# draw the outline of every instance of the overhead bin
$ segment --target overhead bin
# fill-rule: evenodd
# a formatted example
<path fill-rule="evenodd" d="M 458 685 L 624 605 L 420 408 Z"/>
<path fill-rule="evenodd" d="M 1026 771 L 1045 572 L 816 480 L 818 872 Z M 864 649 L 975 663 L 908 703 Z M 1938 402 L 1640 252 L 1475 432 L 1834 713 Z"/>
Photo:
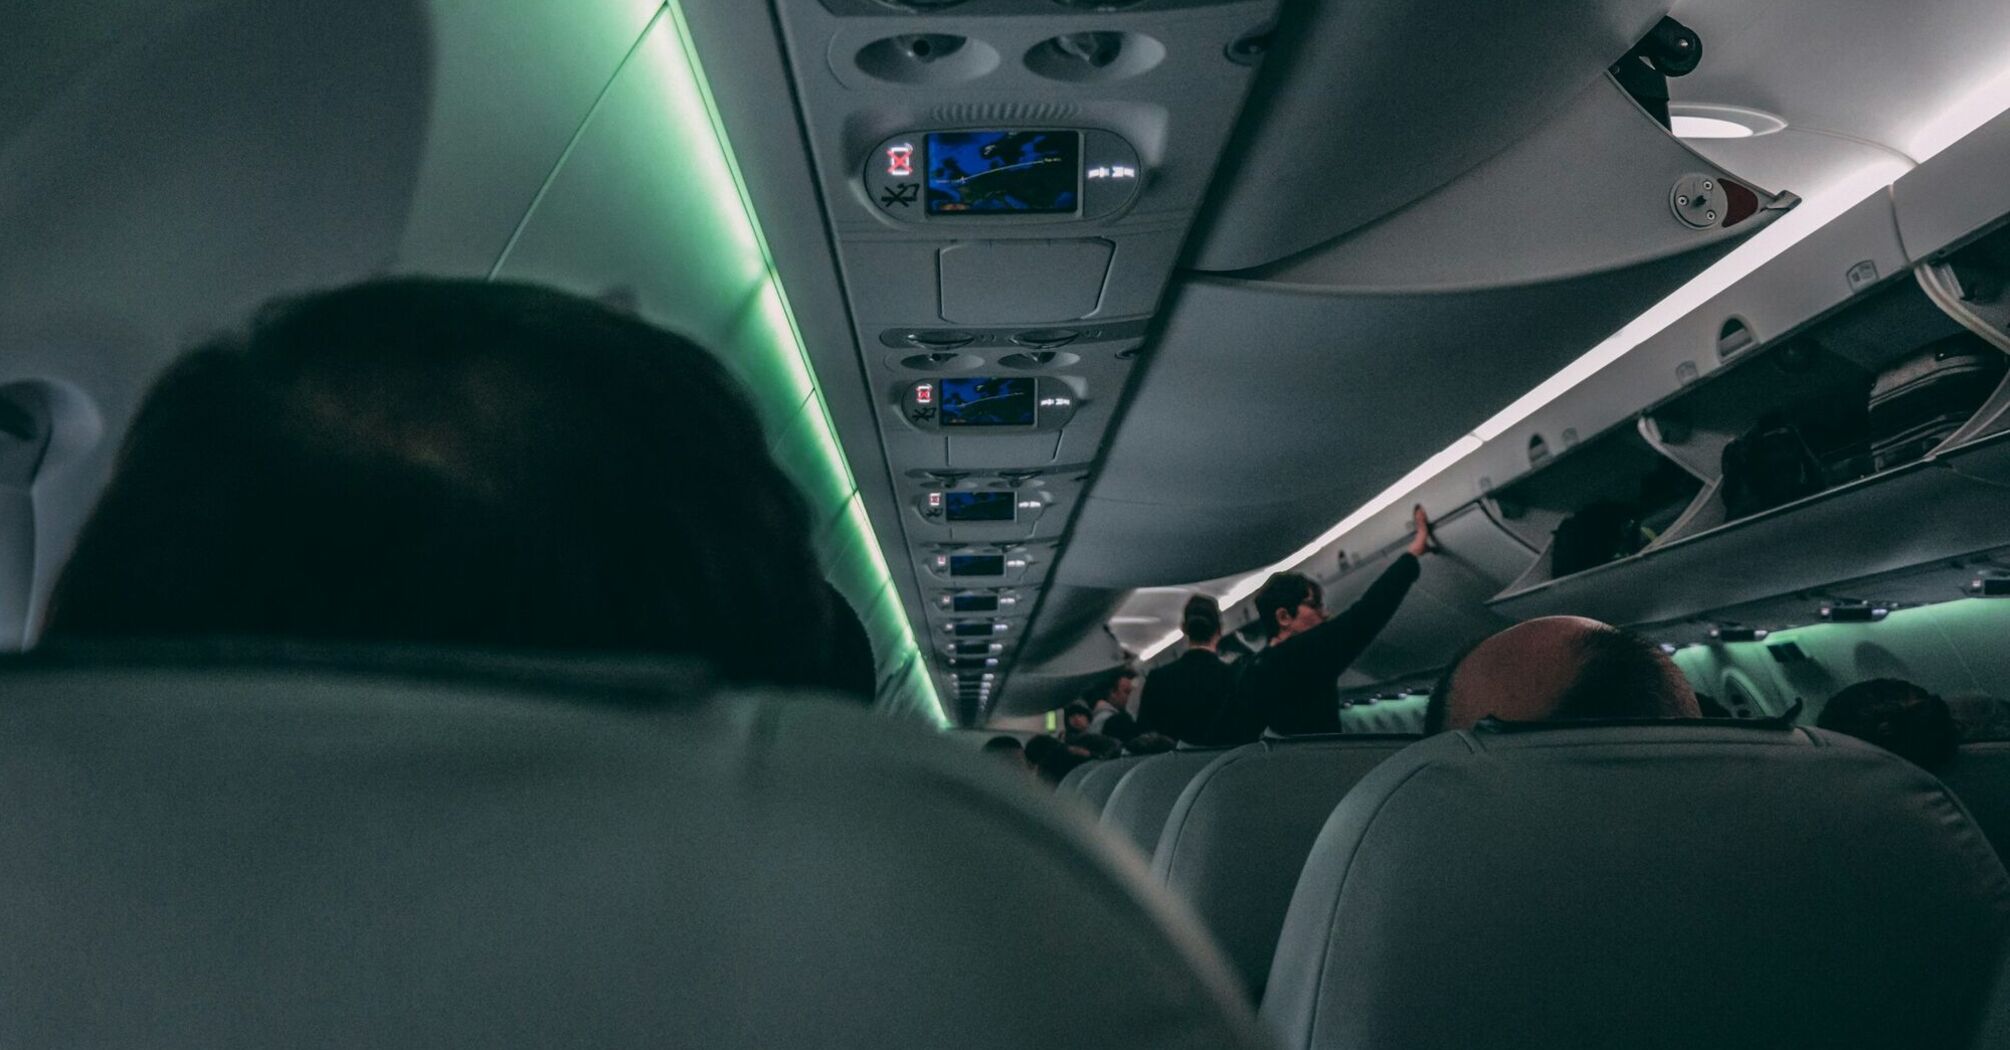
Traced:
<path fill-rule="evenodd" d="M 1321 289 L 1452 290 L 1521 286 L 1571 279 L 1694 251 L 1700 243 L 1733 239 L 1765 225 L 1796 202 L 1796 198 L 1754 186 L 1719 168 L 1657 124 L 1608 76 L 1581 87 L 1559 112 L 1509 147 L 1426 197 L 1347 234 L 1250 272 L 1266 281 Z"/>
<path fill-rule="evenodd" d="M 1347 233 L 1422 197 L 1504 150 L 1559 113 L 1666 14 L 1667 3 L 1650 0 L 1538 0 L 1529 3 L 1463 5 L 1452 15 L 1399 0 L 1358 0 L 1348 3 L 1288 4 L 1238 135 L 1222 165 L 1192 259 L 1196 269 L 1232 272 L 1267 264 Z M 1295 182 L 1279 178 L 1278 173 L 1301 173 Z M 1545 189 L 1525 186 L 1532 198 Z"/>
<path fill-rule="evenodd" d="M 2010 113 L 2004 113 L 1953 144 L 1895 182 L 1891 190 L 1896 202 L 1897 231 L 1909 256 L 1916 261 L 1930 260 L 2001 224 L 2010 211 L 2010 181 L 2001 177 L 2010 167 Z"/>
<path fill-rule="evenodd" d="M 1701 530 L 1622 561 L 1502 594 L 1490 604 L 1495 611 L 1517 619 L 1554 614 L 1582 615 L 1620 624 L 1654 624 L 1702 616 L 1715 610 L 1795 592 L 1818 591 L 1877 574 L 1969 558 L 2010 547 L 2010 492 L 1955 469 L 1963 461 L 1978 463 L 1985 470 L 2003 470 L 2009 434 L 1948 459 L 1920 461 L 1745 518 Z"/>

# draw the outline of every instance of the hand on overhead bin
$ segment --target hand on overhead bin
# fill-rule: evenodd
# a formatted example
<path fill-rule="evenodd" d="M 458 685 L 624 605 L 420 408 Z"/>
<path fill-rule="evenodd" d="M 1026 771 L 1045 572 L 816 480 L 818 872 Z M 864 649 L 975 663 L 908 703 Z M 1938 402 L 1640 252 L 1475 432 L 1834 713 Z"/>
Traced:
<path fill-rule="evenodd" d="M 1430 521 L 1421 505 L 1413 505 L 1414 536 L 1408 547 L 1409 553 L 1420 558 L 1434 548 Z"/>

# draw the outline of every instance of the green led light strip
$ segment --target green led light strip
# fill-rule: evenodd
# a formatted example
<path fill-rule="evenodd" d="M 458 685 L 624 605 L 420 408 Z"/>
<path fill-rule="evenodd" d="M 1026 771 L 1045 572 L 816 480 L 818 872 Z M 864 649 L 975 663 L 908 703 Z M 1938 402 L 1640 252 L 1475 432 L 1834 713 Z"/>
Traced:
<path fill-rule="evenodd" d="M 836 557 L 862 558 L 874 584 L 871 594 L 853 598 L 864 616 L 886 599 L 898 603 L 891 572 L 870 522 L 822 394 L 801 333 L 710 87 L 689 25 L 679 2 L 672 0 L 665 6 L 682 52 L 689 98 L 675 100 L 699 114 L 717 147 L 717 159 L 735 189 L 739 208 L 722 208 L 720 218 L 739 247 L 757 256 L 762 271 L 759 315 L 771 337 L 762 341 L 795 382 L 790 394 L 802 396 L 801 407 L 821 450 L 819 466 L 841 494 L 841 505 L 833 515 L 828 504 L 811 499 L 829 517 L 829 529 L 838 530 L 827 547 Z M 913 672 L 924 661 L 912 628 L 904 614 L 891 617 L 898 637 L 880 640 L 893 651 L 879 663 L 882 682 L 895 673 L 917 693 L 914 699 L 922 715 L 938 726 L 949 725 L 930 674 Z"/>

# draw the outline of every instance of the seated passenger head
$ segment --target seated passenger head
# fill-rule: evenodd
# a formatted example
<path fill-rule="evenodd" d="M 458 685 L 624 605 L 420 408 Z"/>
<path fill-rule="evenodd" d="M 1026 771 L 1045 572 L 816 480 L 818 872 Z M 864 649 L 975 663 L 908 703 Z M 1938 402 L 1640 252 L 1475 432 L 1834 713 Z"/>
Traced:
<path fill-rule="evenodd" d="M 1030 768 L 1026 755 L 1026 749 L 1017 738 L 1009 735 L 999 735 L 986 740 L 981 749 L 985 754 L 997 757 L 1017 768 L 1025 769 Z"/>
<path fill-rule="evenodd" d="M 1218 601 L 1210 595 L 1197 594 L 1188 599 L 1182 612 L 1182 633 L 1189 642 L 1201 645 L 1211 645 L 1220 637 L 1222 617 Z"/>
<path fill-rule="evenodd" d="M 1318 583 L 1304 574 L 1295 572 L 1279 572 L 1272 575 L 1254 597 L 1258 617 L 1268 637 L 1275 641 L 1280 641 L 1324 623 L 1323 592 Z"/>
<path fill-rule="evenodd" d="M 1070 732 L 1087 732 L 1093 717 L 1091 708 L 1088 703 L 1079 700 L 1067 704 L 1063 712 L 1063 727 Z"/>
<path fill-rule="evenodd" d="M 111 480 L 54 592 L 46 630 L 51 637 L 249 636 L 701 655 L 732 678 L 818 685 L 847 657 L 828 643 L 835 611 L 813 554 L 810 518 L 798 493 L 775 462 L 747 399 L 719 363 L 690 341 L 591 301 L 534 286 L 407 278 L 374 282 L 267 306 L 244 332 L 200 345 L 166 372 L 140 407 Z"/>
<path fill-rule="evenodd" d="M 1697 701 L 1687 680 L 1658 646 L 1633 634 L 1593 620 L 1574 617 L 1546 617 L 1523 622 L 1491 636 L 1472 648 L 1446 672 L 1431 696 L 1426 712 L 1426 733 L 1467 728 L 1490 716 L 1509 721 L 1633 718 L 1698 718 Z"/>
<path fill-rule="evenodd" d="M 1101 699 L 1106 700 L 1114 706 L 1120 708 L 1126 707 L 1134 690 L 1138 673 L 1133 667 L 1125 666 L 1114 672 L 1101 694 Z"/>
<path fill-rule="evenodd" d="M 1951 714 L 1964 739 L 1976 741 L 2010 739 L 2010 704 L 1993 696 L 1980 693 L 1948 695 L 1945 700 Z"/>
<path fill-rule="evenodd" d="M 1868 680 L 1847 687 L 1830 698 L 1817 719 L 1817 726 L 1868 741 L 1929 770 L 1941 767 L 1955 755 L 1961 735 L 1945 700 L 1908 681 L 1885 678 Z"/>

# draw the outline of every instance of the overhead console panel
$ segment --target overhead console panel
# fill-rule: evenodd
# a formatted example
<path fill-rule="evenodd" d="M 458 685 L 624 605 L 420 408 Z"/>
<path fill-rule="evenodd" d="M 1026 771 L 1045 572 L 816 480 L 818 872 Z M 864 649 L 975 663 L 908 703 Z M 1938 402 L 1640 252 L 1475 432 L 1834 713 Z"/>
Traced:
<path fill-rule="evenodd" d="M 1123 4 L 1017 0 L 831 0 L 822 4 L 775 0 L 770 5 L 786 43 L 831 243 L 841 268 L 858 354 L 895 491 L 864 493 L 901 532 L 881 534 L 890 561 L 909 565 L 901 592 L 911 620 L 946 644 L 932 656 L 963 717 L 988 709 L 1009 687 L 1026 621 L 1039 619 L 1057 553 L 1023 557 L 1020 547 L 1063 545 L 1207 186 L 1232 132 L 1278 9 L 1277 0 L 1147 0 Z M 1076 649 L 1083 665 L 1056 672 L 1054 682 L 1106 671 L 1120 655 L 1111 647 Z M 962 637 L 971 617 L 1000 626 L 997 639 Z M 874 434 L 845 433 L 848 454 L 866 454 Z M 982 640 L 984 654 L 954 647 Z"/>

